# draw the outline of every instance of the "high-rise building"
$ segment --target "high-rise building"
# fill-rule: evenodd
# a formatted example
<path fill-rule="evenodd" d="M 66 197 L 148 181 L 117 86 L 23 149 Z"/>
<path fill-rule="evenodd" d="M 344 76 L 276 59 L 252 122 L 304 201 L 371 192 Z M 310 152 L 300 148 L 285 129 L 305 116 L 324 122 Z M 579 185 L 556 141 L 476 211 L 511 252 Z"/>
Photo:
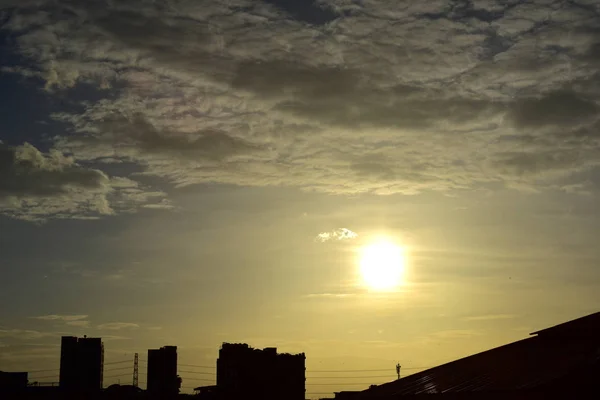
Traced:
<path fill-rule="evenodd" d="M 148 349 L 147 374 L 147 390 L 150 394 L 163 396 L 178 395 L 181 384 L 181 381 L 177 374 L 177 346 L 165 346 L 158 349 Z"/>
<path fill-rule="evenodd" d="M 0 371 L 0 391 L 11 390 L 16 390 L 25 389 L 28 384 L 28 372 L 6 372 Z"/>
<path fill-rule="evenodd" d="M 246 344 L 236 344 L 224 343 L 219 352 L 219 357 L 217 361 L 217 387 L 219 395 L 224 399 L 253 398 L 260 398 L 264 400 L 305 400 L 305 354 L 278 354 L 276 348 L 254 349 Z"/>
<path fill-rule="evenodd" d="M 104 353 L 103 344 L 100 338 L 80 338 L 69 336 L 63 336 L 61 341 L 60 378 L 59 386 L 64 389 L 68 390 L 85 391 L 96 391 L 102 389 L 103 379 L 103 369 Z"/>

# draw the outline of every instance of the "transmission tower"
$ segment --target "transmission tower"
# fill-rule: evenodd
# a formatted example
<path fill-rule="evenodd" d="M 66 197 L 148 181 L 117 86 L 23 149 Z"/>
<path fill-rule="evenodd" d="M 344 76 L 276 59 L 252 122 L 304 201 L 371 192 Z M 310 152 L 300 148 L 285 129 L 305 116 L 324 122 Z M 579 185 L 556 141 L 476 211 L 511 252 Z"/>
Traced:
<path fill-rule="evenodd" d="M 138 353 L 135 353 L 134 358 L 133 380 L 133 385 L 134 387 L 138 387 Z"/>

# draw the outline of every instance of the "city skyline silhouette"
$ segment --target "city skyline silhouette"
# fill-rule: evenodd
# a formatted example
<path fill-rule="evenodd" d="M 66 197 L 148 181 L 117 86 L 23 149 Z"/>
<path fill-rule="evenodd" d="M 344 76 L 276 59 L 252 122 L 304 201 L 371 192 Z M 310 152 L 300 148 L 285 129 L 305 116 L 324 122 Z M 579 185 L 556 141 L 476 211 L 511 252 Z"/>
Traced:
<path fill-rule="evenodd" d="M 597 312 L 600 301 L 600 39 L 600 3 L 592 1 L 454 0 L 0 0 L 0 371 L 28 372 L 29 382 L 60 382 L 61 337 L 101 338 L 104 348 L 103 387 L 133 382 L 133 361 L 137 353 L 139 388 L 146 389 L 148 350 L 175 345 L 182 394 L 193 394 L 195 388 L 216 385 L 216 363 L 222 343 L 240 343 L 285 354 L 306 354 L 306 395 L 314 400 L 379 385 L 528 338 L 530 333 Z M 70 377 L 75 387 L 98 379 L 74 368 Z M 166 376 L 155 393 L 174 390 L 173 361 Z M 279 358 L 257 358 L 276 366 Z"/>

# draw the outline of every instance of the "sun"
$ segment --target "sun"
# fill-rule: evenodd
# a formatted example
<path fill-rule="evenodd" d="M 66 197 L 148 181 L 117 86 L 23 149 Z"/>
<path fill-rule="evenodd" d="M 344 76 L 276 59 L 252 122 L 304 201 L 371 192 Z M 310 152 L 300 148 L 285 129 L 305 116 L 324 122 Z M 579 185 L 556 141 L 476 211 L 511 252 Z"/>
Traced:
<path fill-rule="evenodd" d="M 403 248 L 387 240 L 380 240 L 362 248 L 359 261 L 360 271 L 364 284 L 373 290 L 382 291 L 389 290 L 399 285 L 403 279 L 405 268 L 405 256 Z"/>

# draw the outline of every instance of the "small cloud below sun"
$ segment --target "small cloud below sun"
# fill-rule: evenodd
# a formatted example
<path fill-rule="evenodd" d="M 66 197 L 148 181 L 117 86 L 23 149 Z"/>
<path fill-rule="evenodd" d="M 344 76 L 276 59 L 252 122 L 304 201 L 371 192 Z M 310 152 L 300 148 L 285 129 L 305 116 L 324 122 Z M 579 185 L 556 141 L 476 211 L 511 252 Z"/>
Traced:
<path fill-rule="evenodd" d="M 333 240 L 344 240 L 355 239 L 358 235 L 358 234 L 346 228 L 340 228 L 333 231 L 320 233 L 316 236 L 315 241 L 321 242 L 325 242 Z"/>

